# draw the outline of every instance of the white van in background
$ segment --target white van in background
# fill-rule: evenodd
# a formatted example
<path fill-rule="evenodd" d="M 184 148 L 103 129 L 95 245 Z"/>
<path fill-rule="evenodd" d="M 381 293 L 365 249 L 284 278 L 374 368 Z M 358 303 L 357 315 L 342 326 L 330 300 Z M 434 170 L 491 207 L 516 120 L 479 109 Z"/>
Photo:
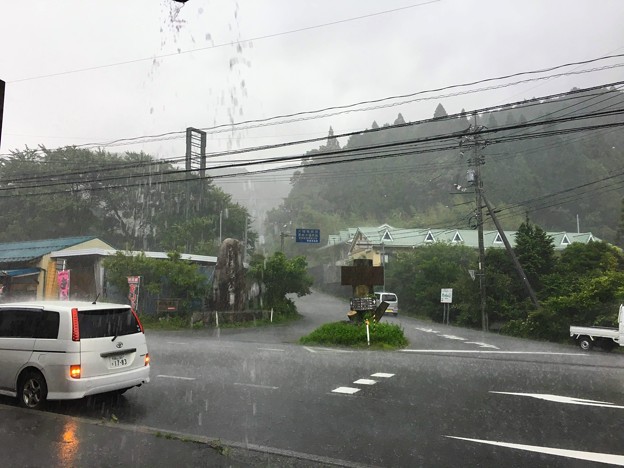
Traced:
<path fill-rule="evenodd" d="M 386 310 L 385 314 L 392 314 L 397 317 L 399 311 L 398 304 L 398 299 L 395 293 L 388 292 L 375 292 L 375 298 L 377 307 L 381 302 L 385 302 L 389 304 Z"/>
<path fill-rule="evenodd" d="M 0 304 L 0 394 L 17 397 L 21 406 L 32 408 L 40 408 L 46 400 L 77 399 L 90 395 L 109 392 L 122 393 L 128 389 L 149 382 L 150 362 L 144 332 L 136 314 L 128 305 L 99 303 L 63 301 L 40 301 Z"/>

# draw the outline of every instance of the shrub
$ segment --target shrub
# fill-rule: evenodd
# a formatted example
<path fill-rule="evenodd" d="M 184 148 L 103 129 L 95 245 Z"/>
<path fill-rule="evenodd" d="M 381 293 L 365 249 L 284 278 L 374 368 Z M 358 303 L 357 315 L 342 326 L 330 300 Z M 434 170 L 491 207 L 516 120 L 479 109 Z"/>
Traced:
<path fill-rule="evenodd" d="M 336 322 L 323 325 L 308 335 L 301 338 L 299 343 L 306 344 L 331 345 L 361 347 L 367 347 L 366 327 L 363 323 L 358 324 L 350 322 Z M 370 339 L 371 345 L 379 348 L 396 349 L 406 346 L 408 342 L 404 335 L 402 328 L 395 324 L 375 323 L 370 326 Z"/>

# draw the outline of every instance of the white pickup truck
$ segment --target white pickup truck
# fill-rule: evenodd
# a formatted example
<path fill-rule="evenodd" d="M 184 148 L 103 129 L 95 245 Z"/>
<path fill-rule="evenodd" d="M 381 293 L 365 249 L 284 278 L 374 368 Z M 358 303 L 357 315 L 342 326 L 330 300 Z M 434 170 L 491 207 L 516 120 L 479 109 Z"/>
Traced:
<path fill-rule="evenodd" d="M 624 305 L 620 305 L 618 320 L 619 328 L 601 327 L 592 327 L 570 326 L 570 336 L 576 340 L 582 350 L 589 351 L 595 344 L 605 350 L 610 351 L 617 345 L 624 346 Z"/>

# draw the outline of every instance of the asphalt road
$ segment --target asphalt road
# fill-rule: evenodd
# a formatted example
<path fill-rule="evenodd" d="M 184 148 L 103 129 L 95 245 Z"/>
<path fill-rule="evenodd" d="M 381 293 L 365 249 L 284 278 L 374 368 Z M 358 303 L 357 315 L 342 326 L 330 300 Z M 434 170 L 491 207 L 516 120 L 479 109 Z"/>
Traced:
<path fill-rule="evenodd" d="M 296 300 L 304 319 L 288 325 L 253 329 L 232 329 L 173 332 L 147 332 L 152 362 L 152 382 L 119 398 L 93 398 L 81 401 L 51 403 L 47 411 L 94 421 L 115 419 L 127 427 L 148 428 L 216 439 L 273 453 L 288 454 L 311 465 L 332 464 L 344 466 L 484 466 L 534 466 L 575 467 L 624 465 L 624 353 L 584 352 L 573 346 L 542 343 L 418 321 L 405 317 L 386 319 L 400 324 L 411 342 L 407 349 L 398 352 L 356 351 L 296 345 L 298 338 L 323 323 L 344 319 L 347 303 L 319 293 Z"/>

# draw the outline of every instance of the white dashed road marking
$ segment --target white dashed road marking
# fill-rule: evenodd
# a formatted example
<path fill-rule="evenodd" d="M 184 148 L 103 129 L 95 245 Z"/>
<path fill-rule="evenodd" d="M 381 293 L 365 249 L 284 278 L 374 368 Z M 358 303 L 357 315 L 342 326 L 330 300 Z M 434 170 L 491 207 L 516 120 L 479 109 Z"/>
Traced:
<path fill-rule="evenodd" d="M 271 348 L 256 348 L 259 350 L 269 351 L 280 352 L 284 352 L 284 350 L 283 349 Z"/>
<path fill-rule="evenodd" d="M 357 388 L 347 387 L 339 387 L 331 391 L 334 393 L 349 394 L 354 394 L 360 391 L 361 390 Z"/>
<path fill-rule="evenodd" d="M 354 384 L 363 385 L 373 385 L 377 383 L 377 381 L 369 379 L 360 379 L 358 380 L 353 382 Z"/>
<path fill-rule="evenodd" d="M 339 387 L 331 391 L 334 393 L 348 394 L 352 394 L 357 393 L 361 389 L 352 387 Z M 366 378 L 362 378 L 357 380 L 352 383 L 358 385 L 365 385 L 370 386 L 374 385 L 378 383 L 378 381 Z M 384 373 L 380 373 L 371 374 L 371 377 L 384 378 L 389 378 L 394 376 L 396 374 Z"/>

